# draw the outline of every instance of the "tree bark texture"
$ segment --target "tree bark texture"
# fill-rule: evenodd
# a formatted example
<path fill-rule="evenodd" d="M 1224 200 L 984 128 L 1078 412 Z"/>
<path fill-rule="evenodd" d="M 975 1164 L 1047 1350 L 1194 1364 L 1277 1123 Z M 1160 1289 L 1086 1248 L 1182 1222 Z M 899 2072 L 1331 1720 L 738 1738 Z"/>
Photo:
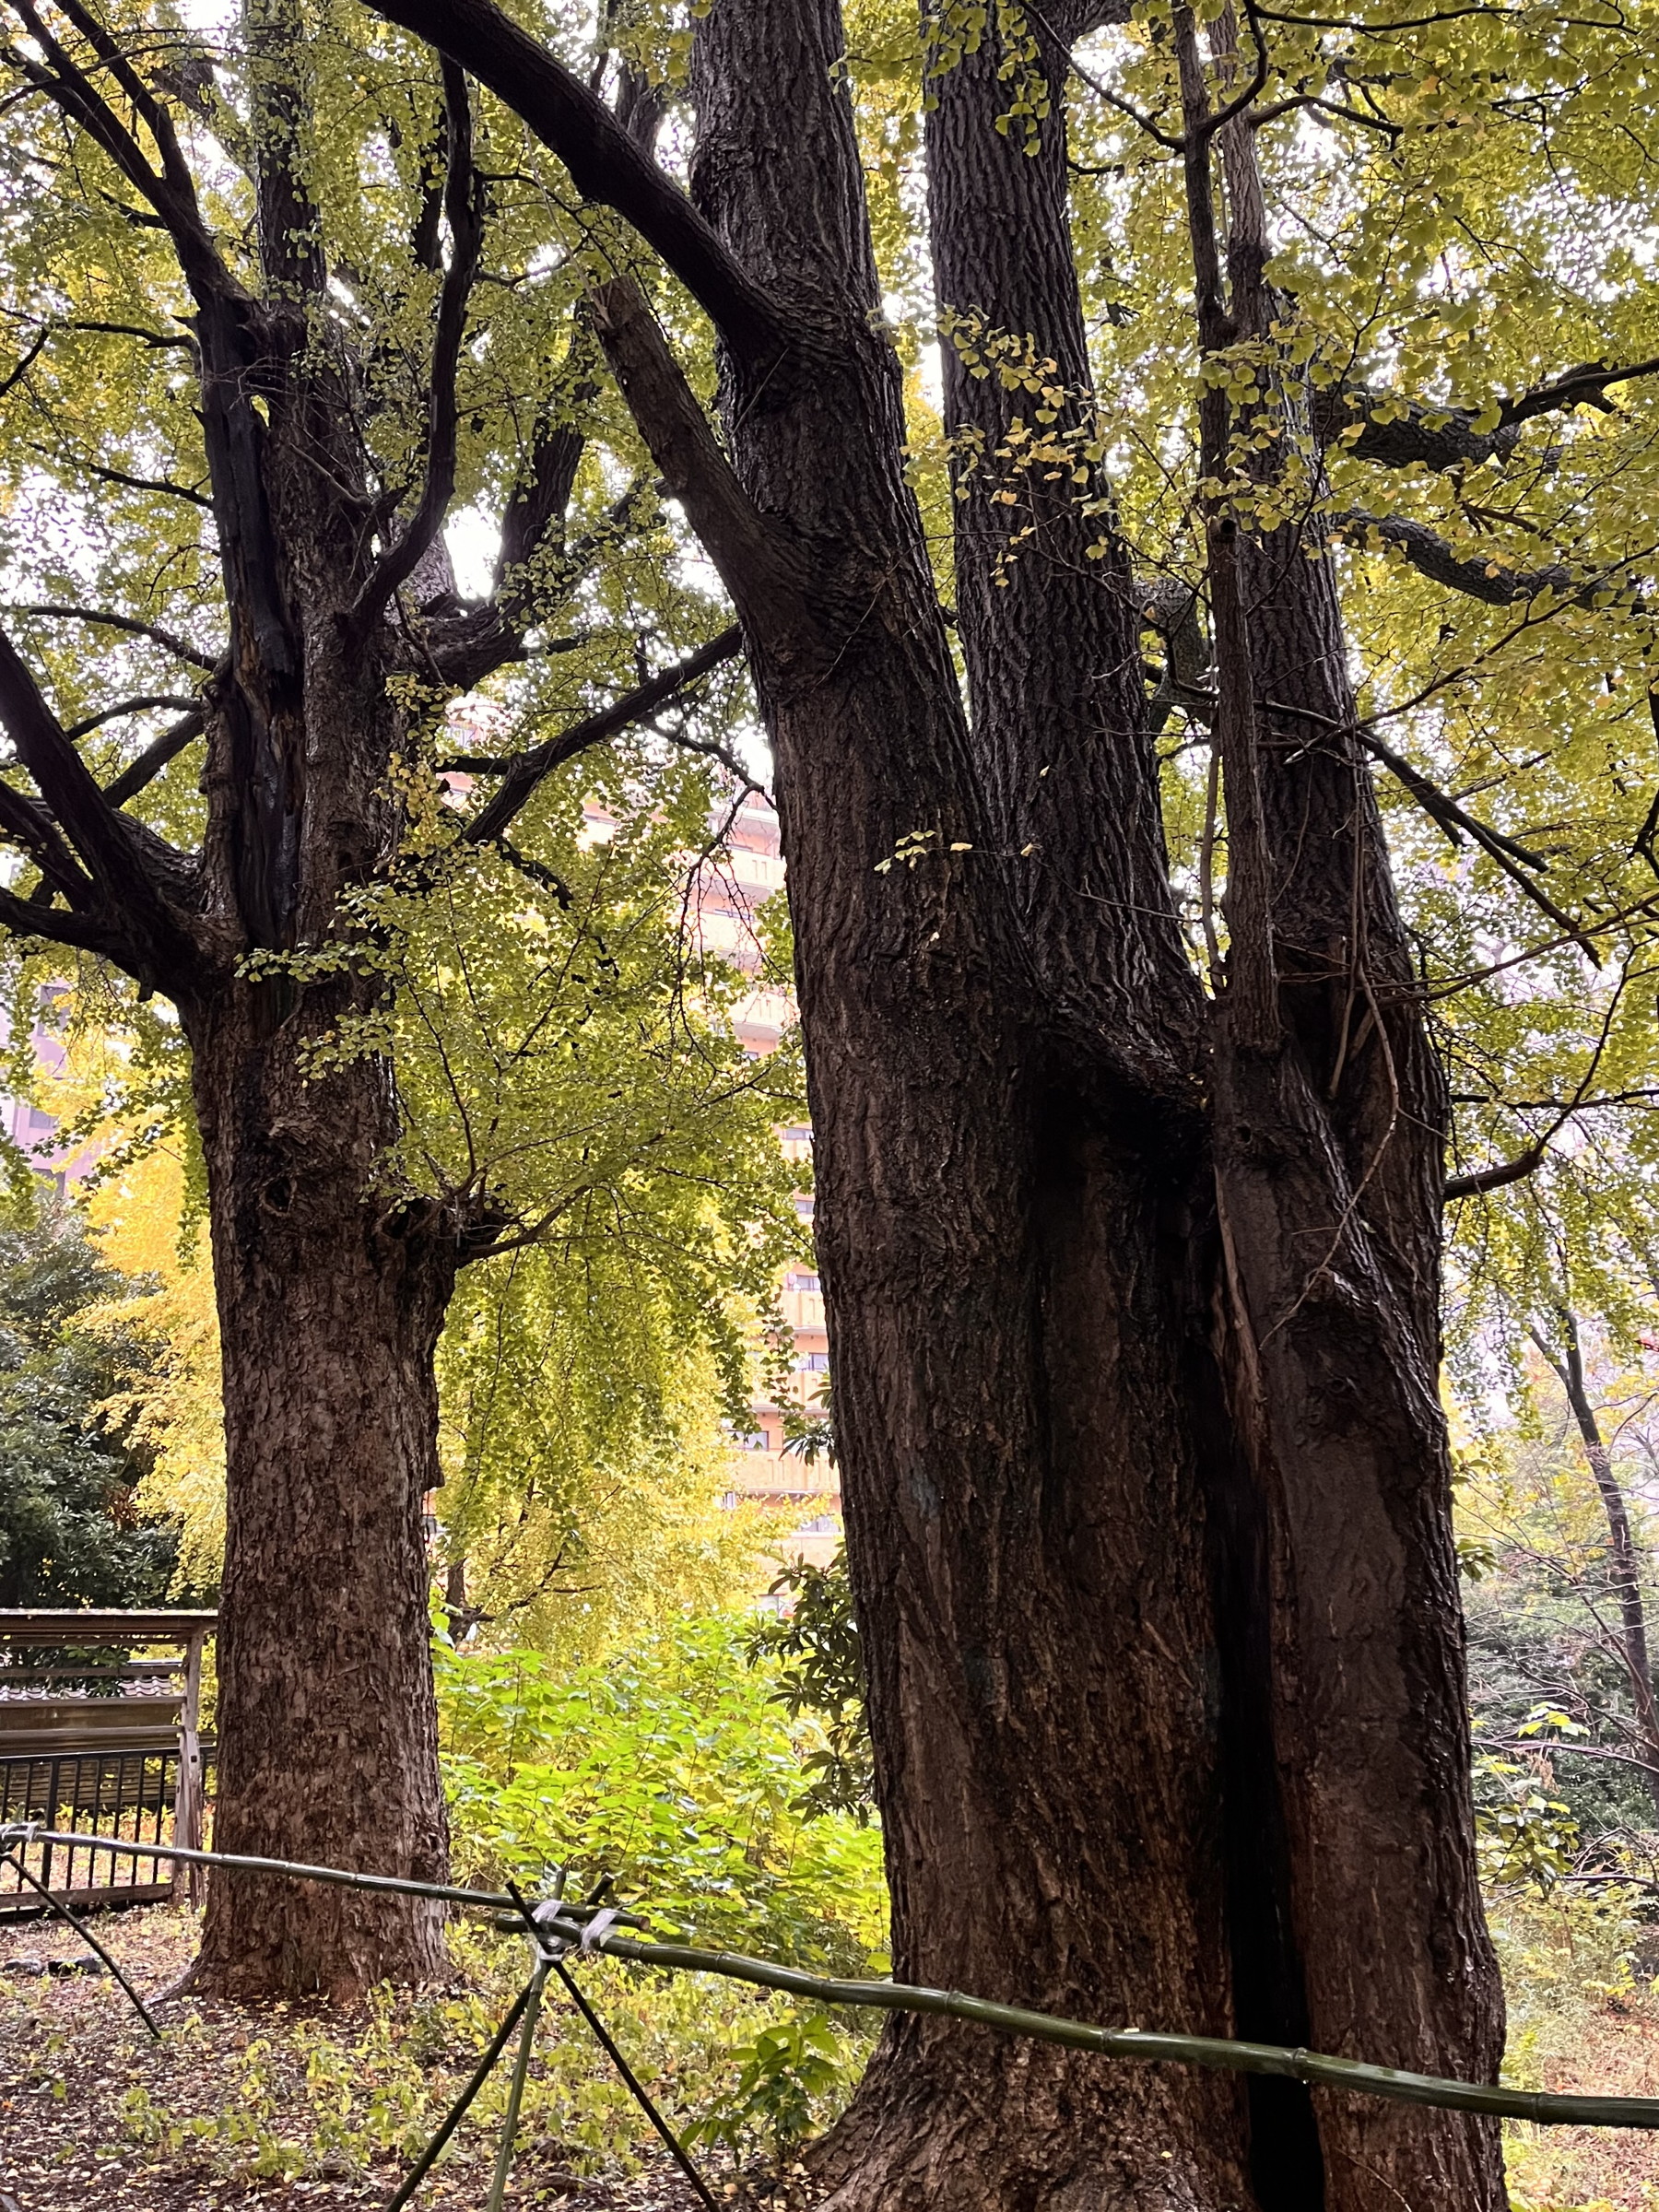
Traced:
<path fill-rule="evenodd" d="M 896 368 L 870 347 L 875 292 L 832 6 L 754 11 L 717 0 L 697 42 L 695 196 L 740 262 L 813 332 L 810 376 L 728 361 L 724 403 L 738 477 L 807 582 L 797 635 L 844 640 L 819 678 L 750 640 L 778 760 L 818 1159 L 818 1233 L 831 1316 L 850 1541 L 866 1647 L 900 1971 L 1126 2020 L 1171 2018 L 1453 2070 L 1494 2067 L 1500 2016 L 1474 1882 L 1444 1440 L 1435 1393 L 1439 1112 L 1417 1114 L 1405 1175 L 1393 1157 L 1402 1065 L 1438 1104 L 1400 943 L 1375 808 L 1353 744 L 1318 747 L 1312 771 L 1275 759 L 1270 686 L 1327 687 L 1343 665 L 1328 568 L 1243 543 L 1234 558 L 1249 688 L 1239 740 L 1260 783 L 1263 929 L 1239 950 L 1268 963 L 1266 999 L 1241 1036 L 1235 994 L 1208 1023 L 1181 951 L 1161 850 L 1126 567 L 1085 559 L 1098 525 L 1028 471 L 1011 534 L 991 497 L 1012 419 L 1034 404 L 946 349 L 947 427 L 968 454 L 956 549 L 958 621 L 973 717 L 962 735 L 898 455 Z M 1341 2206 L 1501 2201 L 1495 2131 L 1194 2081 L 1140 2081 L 912 2023 L 895 2026 L 820 2166 L 835 2206 Z M 1091 406 L 1055 127 L 1034 159 L 995 131 L 998 57 L 991 41 L 940 77 L 928 133 L 932 242 L 943 308 L 1030 345 L 1077 424 Z M 1337 1043 L 1358 896 L 1376 1036 Z M 1318 975 L 1323 1048 L 1297 998 L 1310 940 L 1338 976 Z M 932 840 L 915 866 L 880 866 L 918 832 Z M 1274 930 L 1292 949 L 1275 982 Z"/>
<path fill-rule="evenodd" d="M 269 984 L 253 984 L 191 1015 L 194 1094 L 209 1172 L 213 1255 L 224 1359 L 229 1513 L 218 1665 L 220 1688 L 215 1848 L 441 1880 L 448 1853 L 432 1696 L 422 1496 L 439 1481 L 433 1353 L 456 1266 L 453 1227 L 374 1190 L 377 1157 L 393 1129 L 386 1070 L 372 1063 L 309 1082 L 297 1066 L 293 1023 L 270 1034 Z M 211 1888 L 199 1974 L 233 1997 L 317 1992 L 348 2002 L 389 1972 L 425 1979 L 442 1966 L 441 1910 L 273 1877 L 218 1876 Z"/>
<path fill-rule="evenodd" d="M 338 935 L 341 894 L 390 857 L 399 827 L 387 777 L 406 726 L 387 688 L 400 649 L 390 626 L 353 617 L 375 562 L 364 521 L 366 477 L 342 360 L 311 310 L 324 274 L 306 241 L 316 230 L 288 155 L 303 67 L 297 25 L 276 0 L 252 19 L 267 54 L 270 110 L 259 117 L 261 242 L 268 296 L 203 317 L 204 406 L 231 621 L 229 665 L 209 700 L 200 933 L 207 953 L 176 994 L 192 1048 L 194 1092 L 206 1160 L 227 1420 L 228 1542 L 220 1646 L 216 1840 L 227 1849 L 439 1878 L 447 1861 L 431 1686 L 421 1496 L 438 1481 L 433 1352 L 462 1249 L 458 1223 L 437 1209 L 397 1205 L 377 1177 L 396 1124 L 389 1069 L 373 1059 L 315 1082 L 303 1073 L 304 1047 L 376 988 L 372 980 L 310 974 L 283 960 Z M 426 1907 L 220 1877 L 213 1882 L 199 1977 L 207 1987 L 247 1997 L 319 1989 L 349 2002 L 378 1979 L 429 1976 L 442 1959 L 439 1924 Z M 277 957 L 250 976 L 246 955 Z"/>

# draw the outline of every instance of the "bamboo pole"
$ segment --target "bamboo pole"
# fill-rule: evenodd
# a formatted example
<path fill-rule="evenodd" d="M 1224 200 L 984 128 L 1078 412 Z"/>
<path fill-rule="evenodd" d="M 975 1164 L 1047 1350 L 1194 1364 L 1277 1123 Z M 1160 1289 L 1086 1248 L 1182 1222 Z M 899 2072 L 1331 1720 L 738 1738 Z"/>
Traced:
<path fill-rule="evenodd" d="M 1523 2120 L 1539 2125 L 1583 2125 L 1659 2130 L 1659 2099 L 1513 2089 L 1415 2073 L 1293 2048 L 1202 2036 L 1102 2028 L 959 1993 L 881 1981 L 832 1979 L 737 1954 L 677 1944 L 642 1942 L 607 1932 L 589 1947 L 623 1960 L 659 1969 L 710 1973 L 837 2006 L 944 2016 L 1114 2058 L 1281 2077 L 1392 2100 Z M 0 1852 L 31 1840 L 137 1856 L 171 1856 L 379 1891 L 429 1897 L 502 1912 L 510 1930 L 524 1925 L 511 1896 L 288 1863 L 116 1841 L 18 1825 L 0 1829 Z M 586 1921 L 597 1908 L 571 1904 L 541 1924 L 545 1933 L 581 1947 Z"/>

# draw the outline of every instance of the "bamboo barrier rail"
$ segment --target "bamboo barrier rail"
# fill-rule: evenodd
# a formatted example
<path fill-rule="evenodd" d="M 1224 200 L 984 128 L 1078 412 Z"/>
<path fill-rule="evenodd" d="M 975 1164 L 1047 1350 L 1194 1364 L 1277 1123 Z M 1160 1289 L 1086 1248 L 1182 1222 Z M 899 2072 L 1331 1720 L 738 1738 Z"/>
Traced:
<path fill-rule="evenodd" d="M 1418 2105 L 1522 2120 L 1541 2126 L 1579 2125 L 1659 2131 L 1659 2099 L 1524 2090 L 1432 2076 L 1285 2046 L 1172 2032 L 1104 2028 L 960 1993 L 890 1982 L 827 1977 L 739 1954 L 638 1938 L 619 1931 L 643 1924 L 593 1899 L 582 1904 L 556 1894 L 533 1903 L 512 1886 L 500 1892 L 267 1859 L 72 1835 L 30 1825 L 0 1826 L 0 1857 L 17 1858 L 29 1843 L 62 1843 L 124 1855 L 160 1856 L 204 1866 L 283 1876 L 378 1893 L 407 1895 L 488 1912 L 498 1927 L 528 1936 L 536 1958 L 533 1973 L 456 2104 L 386 2210 L 403 2212 L 503 2052 L 515 2026 L 521 2030 L 513 2081 L 487 2212 L 500 2212 L 520 2100 L 545 1980 L 555 1972 L 711 2212 L 715 2201 L 675 2135 L 632 2074 L 563 1963 L 573 1955 L 597 1953 L 656 1970 L 709 1973 L 837 2006 L 942 2016 L 1112 2058 L 1293 2078 L 1308 2085 Z M 122 1978 L 141 2014 L 145 2007 Z"/>

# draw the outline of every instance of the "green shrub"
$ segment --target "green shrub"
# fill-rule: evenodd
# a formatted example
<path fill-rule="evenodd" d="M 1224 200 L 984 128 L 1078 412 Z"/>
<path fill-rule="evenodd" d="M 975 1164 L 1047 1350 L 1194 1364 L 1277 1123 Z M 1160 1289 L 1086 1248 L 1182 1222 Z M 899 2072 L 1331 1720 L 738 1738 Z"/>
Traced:
<path fill-rule="evenodd" d="M 807 1712 L 791 1717 L 776 1700 L 776 1669 L 747 1665 L 748 1624 L 717 1617 L 688 1621 L 602 1662 L 560 1671 L 542 1654 L 439 1652 L 439 1700 L 456 1868 L 464 1879 L 536 1881 L 563 1865 L 577 1890 L 608 1875 L 619 1899 L 646 1914 L 657 1933 L 846 1975 L 887 1971 L 885 1893 L 878 1833 L 842 1813 L 807 1817 L 796 1803 L 804 1771 L 823 1744 L 821 1724 Z"/>

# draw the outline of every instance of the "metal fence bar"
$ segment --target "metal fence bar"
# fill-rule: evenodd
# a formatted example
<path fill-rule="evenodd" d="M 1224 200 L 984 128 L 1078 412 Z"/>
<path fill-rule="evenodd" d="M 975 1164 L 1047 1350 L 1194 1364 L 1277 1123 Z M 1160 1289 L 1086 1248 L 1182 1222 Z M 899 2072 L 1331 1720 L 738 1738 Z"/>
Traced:
<path fill-rule="evenodd" d="M 169 1836 L 179 1754 L 176 1746 L 166 1744 L 136 1747 L 91 1747 L 83 1751 L 0 1756 L 0 1822 L 34 1821 L 42 1840 L 34 1847 L 29 1868 L 53 1892 L 96 1905 L 155 1900 L 173 1896 L 177 1884 L 171 1858 L 164 1865 L 158 1853 Z M 22 1883 L 0 1865 L 0 1919 L 39 1909 L 22 1896 Z M 130 1841 L 135 1848 L 130 1861 L 98 1860 L 90 1847 L 97 1839 Z M 55 1830 L 55 1818 L 66 1814 L 71 1827 Z M 108 1879 L 100 1879 L 100 1865 L 108 1869 Z M 44 1840 L 50 1831 L 59 1836 L 56 1843 Z"/>

